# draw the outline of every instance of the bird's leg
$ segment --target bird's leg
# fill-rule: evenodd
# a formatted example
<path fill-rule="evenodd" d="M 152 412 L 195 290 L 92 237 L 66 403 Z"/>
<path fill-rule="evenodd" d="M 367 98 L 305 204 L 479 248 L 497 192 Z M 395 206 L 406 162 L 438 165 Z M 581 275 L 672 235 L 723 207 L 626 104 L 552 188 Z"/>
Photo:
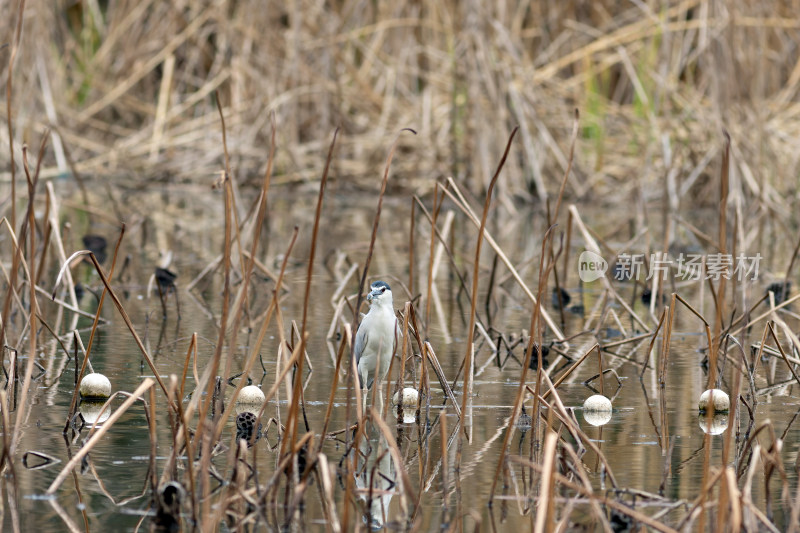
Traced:
<path fill-rule="evenodd" d="M 381 386 L 382 387 L 377 387 L 377 406 L 378 412 L 382 418 L 383 415 L 383 408 L 384 404 L 383 391 L 383 387 Z"/>
<path fill-rule="evenodd" d="M 361 391 L 362 415 L 362 417 L 365 412 L 366 414 L 366 409 L 368 402 L 369 389 L 365 388 L 362 387 Z"/>

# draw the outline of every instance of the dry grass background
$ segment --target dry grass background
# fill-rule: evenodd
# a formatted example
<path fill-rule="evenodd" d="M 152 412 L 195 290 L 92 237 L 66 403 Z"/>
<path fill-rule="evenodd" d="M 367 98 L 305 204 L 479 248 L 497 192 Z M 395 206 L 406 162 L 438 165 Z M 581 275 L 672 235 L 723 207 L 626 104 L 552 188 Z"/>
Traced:
<path fill-rule="evenodd" d="M 407 0 L 314 2 L 99 0 L 30 1 L 26 3 L 22 37 L 16 58 L 10 106 L 17 152 L 25 141 L 36 147 L 46 127 L 58 133 L 41 177 L 69 174 L 71 165 L 87 176 L 123 177 L 136 187 L 154 182 L 211 182 L 222 165 L 222 145 L 213 92 L 218 89 L 225 109 L 233 171 L 240 181 L 258 183 L 267 161 L 270 112 L 276 113 L 279 130 L 276 183 L 318 181 L 327 141 L 336 125 L 344 127 L 331 178 L 377 185 L 387 148 L 403 126 L 420 133 L 402 137 L 391 186 L 427 190 L 435 179 L 451 175 L 477 193 L 485 188 L 510 130 L 519 123 L 522 133 L 497 192 L 506 197 L 542 198 L 556 190 L 566 166 L 573 108 L 581 110 L 582 126 L 574 169 L 565 192 L 574 199 L 649 199 L 668 193 L 672 199 L 705 197 L 707 164 L 720 154 L 723 128 L 733 136 L 732 199 L 744 194 L 780 207 L 796 192 L 800 130 L 800 1 L 576 1 L 422 2 Z M 7 0 L 0 25 L 9 45 L 0 51 L 3 81 L 7 80 L 18 2 Z M 8 150 L 2 150 L 2 183 L 10 180 Z M 8 146 L 8 130 L 3 127 L 0 138 Z"/>

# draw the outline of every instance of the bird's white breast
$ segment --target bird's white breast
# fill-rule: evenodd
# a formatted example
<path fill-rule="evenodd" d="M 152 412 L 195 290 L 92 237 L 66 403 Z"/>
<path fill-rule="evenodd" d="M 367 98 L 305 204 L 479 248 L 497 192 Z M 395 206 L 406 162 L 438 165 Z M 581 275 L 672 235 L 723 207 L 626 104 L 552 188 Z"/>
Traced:
<path fill-rule="evenodd" d="M 369 333 L 367 340 L 367 344 L 370 349 L 376 351 L 380 349 L 381 354 L 385 356 L 388 351 L 391 356 L 395 339 L 395 316 L 392 309 L 384 306 L 378 307 L 372 307 L 362 322 L 362 327 L 366 327 Z"/>

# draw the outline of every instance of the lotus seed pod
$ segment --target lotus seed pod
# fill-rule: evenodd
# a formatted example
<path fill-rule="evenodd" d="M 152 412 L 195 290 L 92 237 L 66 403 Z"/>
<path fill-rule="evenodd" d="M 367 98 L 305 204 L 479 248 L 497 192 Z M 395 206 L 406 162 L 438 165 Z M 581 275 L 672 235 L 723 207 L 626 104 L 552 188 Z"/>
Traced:
<path fill-rule="evenodd" d="M 406 387 L 401 391 L 399 391 L 394 394 L 393 399 L 393 405 L 399 405 L 401 401 L 404 408 L 412 408 L 416 409 L 418 402 L 419 395 L 418 390 L 410 387 Z M 402 399 L 401 397 L 401 393 L 402 392 Z"/>
<path fill-rule="evenodd" d="M 612 403 L 608 398 L 602 395 L 593 395 L 586 399 L 583 405 L 583 417 L 588 423 L 594 426 L 601 426 L 606 424 L 611 420 L 612 414 Z"/>
<path fill-rule="evenodd" d="M 608 398 L 602 395 L 593 395 L 586 399 L 583 406 L 585 412 L 612 412 L 612 403 Z"/>
<path fill-rule="evenodd" d="M 728 394 L 719 389 L 710 389 L 703 392 L 700 397 L 698 406 L 701 413 L 709 409 L 713 410 L 715 412 L 724 413 L 729 411 L 730 405 L 730 400 Z"/>
<path fill-rule="evenodd" d="M 249 411 L 244 411 L 237 414 L 235 421 L 237 430 L 236 435 L 236 440 L 246 440 L 248 448 L 252 446 L 254 442 L 261 438 L 262 425 L 259 422 L 256 429 L 257 415 Z"/>
<path fill-rule="evenodd" d="M 79 390 L 82 398 L 93 399 L 107 399 L 111 393 L 111 384 L 109 380 L 105 375 L 98 373 L 92 373 L 83 377 L 81 381 Z"/>
<path fill-rule="evenodd" d="M 263 392 L 259 387 L 252 385 L 242 388 L 237 398 L 236 405 L 236 412 L 237 414 L 248 411 L 257 413 L 261 408 L 265 400 L 265 396 Z"/>

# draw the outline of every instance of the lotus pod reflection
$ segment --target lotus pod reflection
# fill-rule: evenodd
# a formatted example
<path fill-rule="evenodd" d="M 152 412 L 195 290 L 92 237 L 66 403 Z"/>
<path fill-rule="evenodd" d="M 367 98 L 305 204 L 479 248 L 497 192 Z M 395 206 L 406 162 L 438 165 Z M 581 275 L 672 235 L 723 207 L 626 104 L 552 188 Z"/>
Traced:
<path fill-rule="evenodd" d="M 698 416 L 698 423 L 703 432 L 712 435 L 719 435 L 723 433 L 728 426 L 728 417 L 727 413 L 716 413 L 710 417 L 706 414 L 702 413 Z"/>
<path fill-rule="evenodd" d="M 95 425 L 100 425 L 109 419 L 112 411 L 110 407 L 105 409 L 101 415 L 101 410 L 105 402 L 103 401 L 82 401 L 79 407 L 79 412 L 87 426 Z"/>

